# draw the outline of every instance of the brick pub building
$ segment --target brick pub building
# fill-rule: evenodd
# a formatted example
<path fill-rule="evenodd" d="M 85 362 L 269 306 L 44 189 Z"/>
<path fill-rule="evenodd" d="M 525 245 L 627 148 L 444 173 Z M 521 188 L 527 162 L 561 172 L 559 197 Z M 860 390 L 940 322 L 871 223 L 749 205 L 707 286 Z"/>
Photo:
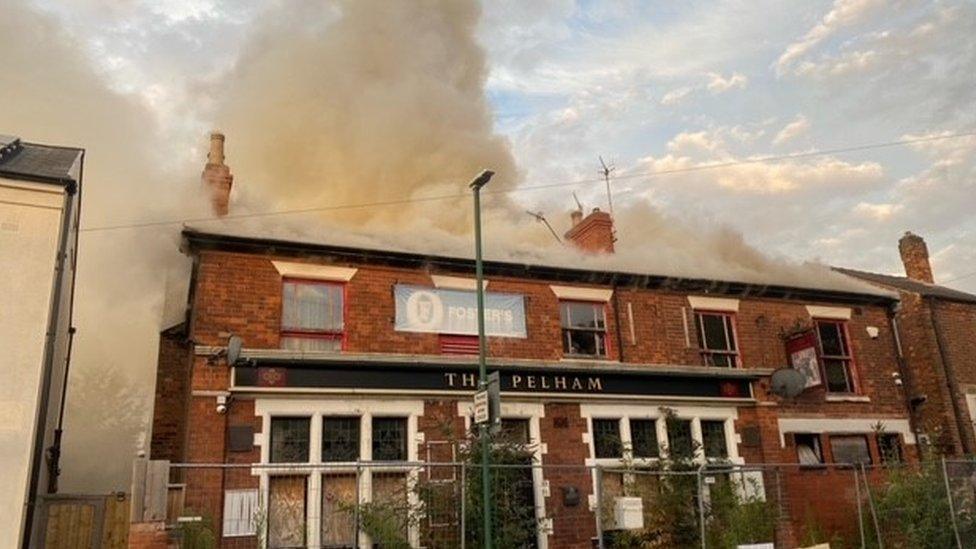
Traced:
<path fill-rule="evenodd" d="M 745 464 L 798 463 L 812 466 L 788 498 L 841 527 L 853 517 L 832 504 L 831 494 L 854 489 L 849 479 L 815 467 L 819 463 L 880 463 L 892 456 L 916 456 L 892 322 L 897 300 L 885 290 L 854 292 L 490 261 L 485 263 L 489 369 L 501 373 L 502 417 L 510 431 L 520 433 L 541 466 L 574 465 L 580 469 L 533 469 L 531 483 L 539 547 L 590 547 L 597 530 L 593 514 L 595 479 L 582 465 L 653 464 L 664 452 L 694 451 L 696 460 Z M 259 527 L 272 546 L 353 546 L 348 527 L 331 523 L 334 502 L 327 494 L 356 493 L 356 477 L 329 475 L 329 463 L 357 461 L 452 461 L 452 444 L 468 426 L 476 377 L 473 260 L 450 257 L 185 229 L 182 248 L 193 262 L 186 320 L 162 333 L 150 457 L 182 463 L 307 463 L 301 474 L 270 466 L 229 474 L 218 469 L 185 469 L 186 507 L 213 518 L 222 547 L 256 546 Z M 612 221 L 607 213 L 576 214 L 567 239 L 594 253 L 608 253 L 613 247 Z M 770 393 L 769 374 L 791 363 L 805 373 L 809 387 L 796 398 L 784 399 Z M 358 480 L 361 500 L 383 499 L 387 484 L 366 474 Z M 219 357 L 231 334 L 243 339 L 245 361 L 231 366 Z M 261 501 L 268 505 L 266 519 L 256 526 L 239 513 Z M 221 177 L 229 193 L 230 171 L 207 166 Z M 579 504 L 565 497 L 568 489 L 580 493 Z M 667 409 L 677 421 L 663 421 Z"/>

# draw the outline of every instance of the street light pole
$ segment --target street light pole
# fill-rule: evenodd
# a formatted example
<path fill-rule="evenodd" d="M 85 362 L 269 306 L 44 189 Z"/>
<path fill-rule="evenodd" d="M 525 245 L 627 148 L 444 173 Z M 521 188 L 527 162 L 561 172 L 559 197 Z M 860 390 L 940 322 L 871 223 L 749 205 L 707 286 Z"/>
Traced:
<path fill-rule="evenodd" d="M 479 347 L 479 391 L 487 391 L 488 382 L 486 360 L 486 342 L 484 320 L 484 295 L 482 249 L 480 191 L 490 180 L 495 173 L 489 170 L 485 170 L 468 185 L 473 190 L 476 279 L 477 313 L 477 320 Z M 480 432 L 482 451 L 481 461 L 482 469 L 482 477 L 483 545 L 485 549 L 492 549 L 492 522 L 489 466 L 490 462 L 489 421 L 481 424 Z"/>

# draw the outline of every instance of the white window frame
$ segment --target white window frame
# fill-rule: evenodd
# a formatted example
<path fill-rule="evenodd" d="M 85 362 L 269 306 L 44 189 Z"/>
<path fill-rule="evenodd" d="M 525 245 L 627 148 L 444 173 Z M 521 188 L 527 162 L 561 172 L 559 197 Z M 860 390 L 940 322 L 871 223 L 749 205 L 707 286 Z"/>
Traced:
<path fill-rule="evenodd" d="M 262 433 L 255 435 L 255 444 L 261 447 L 261 468 L 252 469 L 252 473 L 260 478 L 260 493 L 265 501 L 269 501 L 269 477 L 277 475 L 307 475 L 306 540 L 309 547 L 319 546 L 321 541 L 321 509 L 322 479 L 325 474 L 355 471 L 355 464 L 326 463 L 322 461 L 322 434 L 323 418 L 329 416 L 360 417 L 360 461 L 370 461 L 372 453 L 372 417 L 399 417 L 407 419 L 407 462 L 418 462 L 418 418 L 424 414 L 424 401 L 392 399 L 384 400 L 344 398 L 334 400 L 306 399 L 257 398 L 255 402 L 255 415 L 262 417 Z M 298 467 L 292 464 L 270 464 L 270 455 L 270 431 L 271 419 L 279 416 L 288 417 L 303 416 L 310 417 L 310 433 L 309 462 Z M 360 469 L 359 491 L 359 503 L 364 504 L 372 501 L 372 471 L 368 466 Z M 413 468 L 405 465 L 401 470 L 408 475 L 408 484 L 416 483 L 418 472 Z M 412 546 L 419 545 L 420 531 L 411 525 L 408 534 Z M 359 532 L 358 546 L 373 546 L 365 532 Z M 419 504 L 414 493 L 408 493 L 408 502 L 411 507 Z M 400 471 L 400 468 L 383 466 L 382 472 Z"/>

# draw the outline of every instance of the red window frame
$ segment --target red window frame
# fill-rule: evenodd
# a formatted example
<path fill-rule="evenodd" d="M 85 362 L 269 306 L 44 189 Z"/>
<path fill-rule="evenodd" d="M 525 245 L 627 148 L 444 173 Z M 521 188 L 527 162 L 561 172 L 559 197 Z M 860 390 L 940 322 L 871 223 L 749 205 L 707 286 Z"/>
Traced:
<path fill-rule="evenodd" d="M 824 390 L 829 394 L 860 394 L 860 387 L 849 329 L 848 321 L 836 319 L 827 319 L 813 318 L 817 345 L 817 355 L 821 372 Z M 846 349 L 847 355 L 828 355 L 824 353 L 820 332 L 821 324 L 832 324 L 839 327 Z M 830 391 L 826 365 L 826 360 L 838 360 L 844 362 L 847 381 L 850 391 Z"/>
<path fill-rule="evenodd" d="M 347 284 L 340 282 L 290 277 L 282 279 L 282 292 L 281 319 L 279 331 L 279 340 L 287 338 L 326 339 L 339 341 L 341 351 L 346 350 L 346 320 L 348 315 Z M 298 284 L 339 287 L 342 295 L 342 330 L 318 330 L 286 329 L 282 326 L 284 317 L 285 302 L 284 297 L 284 284 Z"/>
<path fill-rule="evenodd" d="M 694 319 L 694 325 L 696 329 L 703 365 L 710 367 L 724 368 L 721 366 L 714 366 L 708 362 L 708 356 L 715 354 L 733 357 L 733 368 L 741 368 L 741 359 L 739 343 L 737 332 L 736 314 L 732 312 L 703 309 L 693 309 Z M 700 315 L 718 316 L 722 317 L 726 321 L 725 325 L 728 331 L 727 336 L 732 344 L 734 351 L 707 349 L 705 343 L 704 325 L 699 320 Z"/>
<path fill-rule="evenodd" d="M 573 358 L 588 358 L 604 360 L 610 357 L 611 351 L 610 338 L 606 335 L 609 333 L 607 307 L 607 303 L 600 301 L 592 301 L 573 299 L 560 299 L 558 302 L 559 309 L 560 329 L 560 346 L 563 350 L 563 356 Z M 603 319 L 603 326 L 602 330 L 598 329 L 589 330 L 585 328 L 568 328 L 562 325 L 562 308 L 563 304 L 579 304 L 597 307 L 602 311 Z M 602 340 L 604 353 L 591 355 L 587 354 L 576 354 L 565 351 L 565 343 L 566 331 L 588 331 L 602 334 Z"/>

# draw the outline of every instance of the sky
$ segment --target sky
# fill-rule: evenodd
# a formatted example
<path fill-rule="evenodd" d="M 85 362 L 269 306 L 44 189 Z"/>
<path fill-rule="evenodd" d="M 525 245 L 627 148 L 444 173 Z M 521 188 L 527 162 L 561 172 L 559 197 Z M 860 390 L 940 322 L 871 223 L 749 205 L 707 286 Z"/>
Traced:
<path fill-rule="evenodd" d="M 904 0 L 717 1 L 543 0 L 413 0 L 414 10 L 377 2 L 253 2 L 222 0 L 1 0 L 0 45 L 7 66 L 0 73 L 0 130 L 32 141 L 82 146 L 88 149 L 83 227 L 94 228 L 207 215 L 196 190 L 211 128 L 227 130 L 228 162 L 236 177 L 232 208 L 262 210 L 261 202 L 283 208 L 428 196 L 456 188 L 456 179 L 483 166 L 500 171 L 492 188 L 507 191 L 506 215 L 523 216 L 514 234 L 538 242 L 552 237 L 523 212 L 542 212 L 560 232 L 567 229 L 575 194 L 585 207 L 609 208 L 600 157 L 613 167 L 611 185 L 623 243 L 641 243 L 648 255 L 680 256 L 686 265 L 703 255 L 716 255 L 709 268 L 720 268 L 730 256 L 748 255 L 741 264 L 770 265 L 753 252 L 794 262 L 809 261 L 902 275 L 896 241 L 908 229 L 927 239 L 936 281 L 976 294 L 976 135 L 976 106 L 976 3 L 969 0 L 923 2 Z M 78 338 L 66 440 L 68 457 L 143 447 L 166 283 L 185 275 L 173 262 L 178 240 L 174 226 L 84 232 L 79 263 Z M 69 488 L 125 487 L 127 460 L 69 460 Z M 384 212 L 401 223 L 405 214 L 444 228 L 468 222 L 452 208 Z M 433 184 L 397 183 L 398 177 L 430 177 Z M 107 392 L 120 395 L 115 410 L 101 405 Z M 261 157 L 295 161 L 270 165 Z M 903 140 L 912 144 L 864 148 Z M 321 155 L 335 149 L 338 162 Z"/>

